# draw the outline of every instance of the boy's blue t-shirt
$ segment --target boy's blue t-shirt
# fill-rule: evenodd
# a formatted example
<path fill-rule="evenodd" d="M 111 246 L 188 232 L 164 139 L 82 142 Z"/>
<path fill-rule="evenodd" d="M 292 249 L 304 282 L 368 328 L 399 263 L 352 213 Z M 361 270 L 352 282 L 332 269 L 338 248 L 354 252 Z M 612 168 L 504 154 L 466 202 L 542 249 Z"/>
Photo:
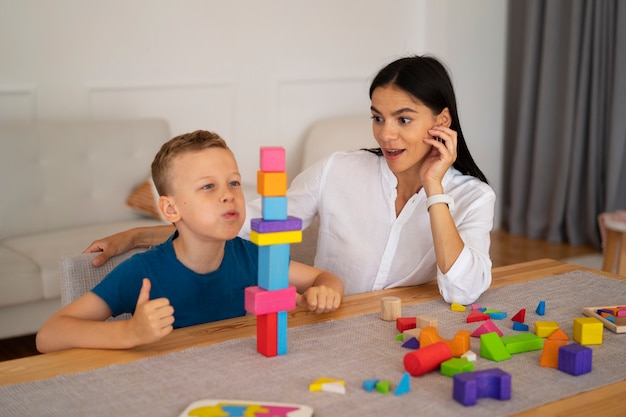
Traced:
<path fill-rule="evenodd" d="M 258 247 L 252 242 L 239 238 L 226 241 L 224 255 L 221 265 L 217 270 L 207 274 L 198 274 L 187 268 L 176 258 L 172 241 L 178 236 L 176 231 L 166 242 L 145 252 L 135 255 L 123 262 L 105 277 L 92 291 L 107 303 L 115 316 L 124 313 L 134 313 L 143 278 L 150 278 L 151 284 L 150 299 L 167 297 L 174 309 L 174 328 L 178 328 L 245 315 L 244 298 L 244 291 L 246 287 L 258 285 Z"/>

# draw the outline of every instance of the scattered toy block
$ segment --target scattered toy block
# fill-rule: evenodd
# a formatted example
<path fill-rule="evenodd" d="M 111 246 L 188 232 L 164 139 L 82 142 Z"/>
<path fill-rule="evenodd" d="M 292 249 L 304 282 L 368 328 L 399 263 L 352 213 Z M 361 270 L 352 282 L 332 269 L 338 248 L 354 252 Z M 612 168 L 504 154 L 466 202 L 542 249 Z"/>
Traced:
<path fill-rule="evenodd" d="M 289 285 L 288 279 L 290 258 L 290 245 L 286 244 L 278 245 L 258 246 L 258 286 L 266 290 L 277 290 L 287 288 Z"/>
<path fill-rule="evenodd" d="M 381 298 L 381 319 L 385 321 L 395 321 L 402 316 L 402 309 L 401 300 L 399 297 L 391 296 L 388 296 Z"/>
<path fill-rule="evenodd" d="M 498 320 L 502 320 L 507 317 L 507 313 L 500 310 L 496 310 L 488 309 L 483 312 L 483 313 L 489 315 L 491 319 Z"/>
<path fill-rule="evenodd" d="M 262 218 L 254 218 L 250 220 L 251 230 L 260 233 L 270 233 L 290 231 L 297 231 L 302 229 L 302 221 L 300 218 L 293 216 L 288 216 L 283 220 L 271 220 L 264 217 Z"/>
<path fill-rule="evenodd" d="M 413 328 L 415 329 L 410 329 L 403 332 L 402 335 L 402 339 L 403 341 L 407 341 L 412 338 L 416 338 L 419 342 L 420 334 L 423 329 L 417 328 Z"/>
<path fill-rule="evenodd" d="M 397 333 L 395 339 L 398 341 L 405 341 L 405 340 L 402 333 L 399 333 L 398 335 Z"/>
<path fill-rule="evenodd" d="M 545 310 L 546 304 L 544 300 L 540 301 L 536 309 L 536 313 L 539 315 L 545 315 Z"/>
<path fill-rule="evenodd" d="M 286 355 L 288 348 L 288 320 L 287 311 L 278 311 L 277 314 L 277 355 Z"/>
<path fill-rule="evenodd" d="M 547 340 L 550 340 L 569 341 L 570 339 L 569 337 L 562 329 L 558 328 L 558 329 L 551 333 Z"/>
<path fill-rule="evenodd" d="M 603 338 L 603 325 L 601 321 L 593 317 L 581 317 L 579 318 L 575 318 L 573 324 L 573 339 L 581 345 L 587 345 L 602 344 Z"/>
<path fill-rule="evenodd" d="M 396 319 L 396 327 L 399 332 L 403 332 L 406 330 L 408 330 L 416 328 L 416 318 L 414 317 L 400 317 Z M 382 313 L 381 311 L 381 315 L 382 317 Z"/>
<path fill-rule="evenodd" d="M 285 150 L 283 147 L 273 146 L 264 146 L 260 148 L 260 167 L 261 171 L 266 172 L 280 172 L 285 171 Z"/>
<path fill-rule="evenodd" d="M 520 331 L 527 331 L 529 330 L 529 326 L 527 324 L 518 322 L 514 322 L 513 325 L 513 330 Z"/>
<path fill-rule="evenodd" d="M 412 376 L 419 376 L 434 370 L 439 367 L 442 362 L 453 357 L 449 346 L 445 343 L 441 342 L 436 343 L 419 349 L 406 354 L 404 357 L 403 362 L 405 369 Z"/>
<path fill-rule="evenodd" d="M 416 316 L 416 327 L 418 328 L 433 327 L 437 327 L 438 325 L 438 319 L 425 315 L 418 315 L 420 316 Z"/>
<path fill-rule="evenodd" d="M 525 308 L 521 309 L 510 319 L 515 322 L 524 323 L 526 310 Z"/>
<path fill-rule="evenodd" d="M 410 392 L 410 375 L 408 372 L 404 372 L 399 382 L 394 391 L 394 395 L 398 396 Z"/>
<path fill-rule="evenodd" d="M 509 400 L 511 397 L 511 392 L 512 380 L 511 375 L 498 368 L 494 368 L 484 370 L 458 374 L 453 376 L 453 398 L 458 402 L 466 406 L 475 405 L 478 398 L 493 398 L 499 400 Z"/>
<path fill-rule="evenodd" d="M 259 246 L 285 244 L 300 243 L 302 240 L 302 231 L 300 230 L 287 231 L 279 232 L 261 233 L 251 230 L 250 233 L 250 240 L 254 243 Z"/>
<path fill-rule="evenodd" d="M 309 391 L 314 392 L 320 391 L 338 393 L 345 394 L 345 381 L 336 379 L 328 378 L 319 378 L 309 385 Z"/>
<path fill-rule="evenodd" d="M 418 339 L 415 337 L 413 337 L 411 338 L 402 344 L 402 347 L 410 349 L 418 349 L 420 348 L 420 344 Z"/>
<path fill-rule="evenodd" d="M 545 338 L 549 337 L 553 332 L 559 328 L 559 323 L 553 322 L 538 321 L 534 323 L 535 330 L 535 334 L 540 337 Z"/>
<path fill-rule="evenodd" d="M 498 336 L 502 336 L 503 334 L 501 330 L 495 325 L 491 319 L 489 319 L 471 333 L 472 338 L 473 337 L 481 337 L 481 335 L 494 332 L 498 334 Z"/>
<path fill-rule="evenodd" d="M 363 389 L 367 391 L 368 392 L 372 392 L 375 388 L 376 384 L 378 383 L 379 379 L 367 379 L 363 381 L 362 385 Z"/>
<path fill-rule="evenodd" d="M 281 196 L 285 196 L 287 191 L 287 176 L 286 172 L 269 172 L 257 171 L 257 193 L 264 197 Z"/>
<path fill-rule="evenodd" d="M 376 391 L 377 391 L 383 394 L 388 394 L 390 389 L 390 381 L 388 380 L 384 380 L 382 381 L 378 381 L 375 386 Z"/>
<path fill-rule="evenodd" d="M 572 343 L 559 348 L 558 361 L 558 369 L 575 376 L 591 372 L 592 368 L 592 349 L 576 343 Z"/>
<path fill-rule="evenodd" d="M 480 335 L 480 356 L 484 358 L 492 360 L 497 362 L 510 359 L 511 355 L 506 348 L 497 332 L 492 332 Z"/>
<path fill-rule="evenodd" d="M 477 357 L 476 353 L 470 350 L 466 352 L 460 357 L 464 358 L 468 358 L 466 359 L 471 362 L 476 362 L 477 358 Z"/>
<path fill-rule="evenodd" d="M 262 197 L 262 218 L 267 221 L 284 221 L 288 219 L 287 203 L 288 203 L 286 196 L 276 196 L 274 197 Z"/>
<path fill-rule="evenodd" d="M 465 306 L 455 302 L 454 301 L 451 305 L 451 310 L 453 311 L 460 312 L 464 312 L 466 311 L 466 307 Z"/>
<path fill-rule="evenodd" d="M 471 309 L 472 311 L 481 309 L 483 307 L 481 306 L 476 304 L 472 304 L 471 307 Z"/>
<path fill-rule="evenodd" d="M 519 334 L 504 336 L 501 337 L 502 342 L 507 350 L 510 354 L 514 354 L 531 351 L 540 350 L 543 348 L 544 340 L 538 336 L 532 333 L 523 333 Z"/>
<path fill-rule="evenodd" d="M 477 310 L 472 310 L 468 315 L 466 318 L 466 322 L 469 323 L 473 322 L 489 320 L 491 318 L 489 315 Z"/>
<path fill-rule="evenodd" d="M 448 340 L 444 339 L 439 335 L 436 327 L 429 326 L 421 330 L 419 339 L 420 345 L 423 348 L 438 342 L 444 342 L 450 347 L 453 357 L 460 357 L 464 353 L 470 349 L 470 332 L 466 330 L 460 330 L 457 332 L 452 340 Z"/>
<path fill-rule="evenodd" d="M 460 373 L 470 372 L 474 370 L 474 362 L 469 361 L 467 358 L 452 358 L 448 360 L 443 362 L 442 362 L 440 366 L 440 370 L 441 374 L 447 376 L 452 377 L 457 374 Z"/>
<path fill-rule="evenodd" d="M 245 303 L 245 310 L 249 313 L 256 315 L 260 315 L 295 309 L 296 305 L 296 288 L 292 286 L 284 289 L 276 290 L 267 290 L 258 286 L 246 287 L 244 291 Z"/>
<path fill-rule="evenodd" d="M 567 341 L 559 340 L 552 340 L 549 339 L 545 340 L 540 359 L 539 366 L 554 368 L 558 368 L 559 347 L 569 344 Z"/>

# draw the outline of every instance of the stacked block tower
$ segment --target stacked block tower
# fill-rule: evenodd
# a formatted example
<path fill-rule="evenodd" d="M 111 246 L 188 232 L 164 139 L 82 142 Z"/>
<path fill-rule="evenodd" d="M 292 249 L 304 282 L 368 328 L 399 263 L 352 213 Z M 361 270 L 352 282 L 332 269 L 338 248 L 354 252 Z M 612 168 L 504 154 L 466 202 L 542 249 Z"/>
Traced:
<path fill-rule="evenodd" d="M 285 150 L 281 147 L 260 147 L 260 169 L 257 174 L 257 191 L 262 197 L 262 218 L 251 219 L 250 240 L 259 247 L 258 270 L 258 286 L 245 288 L 245 305 L 246 311 L 257 316 L 257 351 L 268 357 L 287 354 L 287 311 L 294 309 L 296 304 L 296 288 L 289 285 L 288 277 L 290 257 L 290 244 L 302 242 L 302 219 L 287 215 L 287 175 L 285 171 Z"/>

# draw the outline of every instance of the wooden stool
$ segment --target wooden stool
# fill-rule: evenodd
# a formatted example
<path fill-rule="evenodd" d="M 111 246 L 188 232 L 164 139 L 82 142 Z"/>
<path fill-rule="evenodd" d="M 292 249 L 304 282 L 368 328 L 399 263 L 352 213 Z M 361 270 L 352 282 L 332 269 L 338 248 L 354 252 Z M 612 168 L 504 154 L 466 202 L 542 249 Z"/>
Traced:
<path fill-rule="evenodd" d="M 602 236 L 604 257 L 602 269 L 608 272 L 615 273 L 626 276 L 626 211 L 616 211 L 618 212 L 604 213 L 599 215 L 599 224 Z"/>

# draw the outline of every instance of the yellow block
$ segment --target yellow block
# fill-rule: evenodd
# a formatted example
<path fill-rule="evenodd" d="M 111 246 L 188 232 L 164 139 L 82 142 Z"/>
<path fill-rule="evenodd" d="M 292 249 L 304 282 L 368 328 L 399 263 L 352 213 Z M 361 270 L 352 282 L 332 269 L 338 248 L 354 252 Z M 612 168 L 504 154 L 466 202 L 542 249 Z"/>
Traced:
<path fill-rule="evenodd" d="M 545 338 L 549 337 L 552 333 L 558 329 L 559 327 L 558 323 L 554 322 L 542 322 L 538 321 L 534 323 L 535 329 L 535 334 L 539 337 Z"/>
<path fill-rule="evenodd" d="M 309 389 L 311 392 L 322 391 L 324 387 L 324 385 L 329 384 L 338 384 L 342 386 L 345 386 L 345 381 L 341 380 L 334 379 L 328 378 L 318 378 L 317 380 L 310 384 Z"/>
<path fill-rule="evenodd" d="M 581 317 L 579 318 L 575 318 L 573 324 L 573 339 L 581 345 L 587 345 L 602 344 L 603 338 L 603 325 L 601 321 L 593 317 Z"/>
<path fill-rule="evenodd" d="M 454 311 L 460 312 L 464 312 L 466 311 L 466 307 L 465 306 L 455 302 L 454 301 L 451 305 L 451 310 Z"/>
<path fill-rule="evenodd" d="M 277 244 L 285 244 L 298 243 L 302 241 L 302 230 L 295 230 L 293 231 L 276 232 L 266 233 L 259 233 L 255 231 L 250 231 L 250 240 L 254 243 L 259 246 L 267 246 Z"/>
<path fill-rule="evenodd" d="M 285 196 L 287 191 L 287 176 L 286 172 L 271 172 L 257 171 L 257 192 L 261 195 L 266 197 L 279 196 Z"/>

